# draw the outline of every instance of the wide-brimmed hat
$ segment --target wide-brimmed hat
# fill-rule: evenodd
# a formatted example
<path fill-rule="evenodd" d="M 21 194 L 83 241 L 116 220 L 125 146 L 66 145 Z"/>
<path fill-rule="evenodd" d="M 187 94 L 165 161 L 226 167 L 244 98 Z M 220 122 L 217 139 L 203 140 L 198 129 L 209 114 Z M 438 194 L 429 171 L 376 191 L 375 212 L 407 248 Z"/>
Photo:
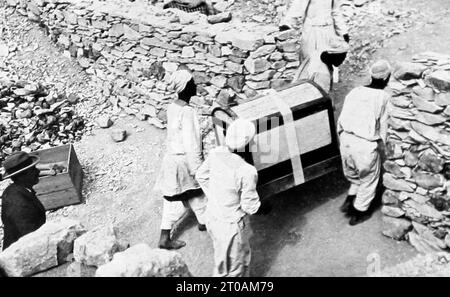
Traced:
<path fill-rule="evenodd" d="M 380 60 L 376 62 L 371 66 L 369 71 L 372 78 L 377 79 L 387 79 L 388 77 L 391 73 L 391 67 L 388 61 L 384 60 Z"/>
<path fill-rule="evenodd" d="M 11 155 L 4 161 L 3 166 L 5 171 L 5 175 L 1 178 L 3 179 L 10 178 L 23 172 L 33 167 L 38 163 L 40 159 L 38 156 L 29 154 L 25 152 L 21 151 L 22 152 L 17 152 Z"/>
<path fill-rule="evenodd" d="M 244 149 L 246 145 L 250 143 L 254 137 L 256 133 L 256 129 L 254 124 L 248 120 L 242 119 L 237 119 L 231 123 L 227 130 L 226 135 L 225 142 L 228 147 L 232 150 L 239 150 Z"/>
<path fill-rule="evenodd" d="M 330 54 L 340 54 L 347 53 L 350 49 L 350 48 L 347 42 L 346 42 L 341 38 L 335 37 L 337 38 L 331 38 L 327 46 L 324 51 Z"/>

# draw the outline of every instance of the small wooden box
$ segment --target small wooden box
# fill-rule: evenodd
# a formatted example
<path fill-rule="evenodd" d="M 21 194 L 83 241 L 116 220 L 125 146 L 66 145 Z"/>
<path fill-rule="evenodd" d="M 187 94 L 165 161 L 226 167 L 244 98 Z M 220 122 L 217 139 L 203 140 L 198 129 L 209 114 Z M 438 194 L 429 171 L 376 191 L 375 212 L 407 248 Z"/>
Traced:
<path fill-rule="evenodd" d="M 257 135 L 248 155 L 247 161 L 255 166 L 258 171 L 258 191 L 261 197 L 271 196 L 340 168 L 341 163 L 331 98 L 316 84 L 311 81 L 301 81 L 277 90 L 273 90 L 272 95 L 263 96 L 254 100 L 227 109 L 219 108 L 214 110 L 212 115 L 217 141 L 220 146 L 225 144 L 226 129 L 233 119 L 242 118 L 252 121 L 255 125 Z M 284 122 L 289 119 L 288 125 Z"/>
<path fill-rule="evenodd" d="M 72 145 L 70 144 L 33 152 L 40 157 L 40 164 L 63 162 L 68 171 L 51 176 L 41 177 L 39 183 L 34 187 L 38 198 L 44 206 L 46 210 L 54 209 L 70 205 L 82 203 L 82 187 L 83 171 Z"/>

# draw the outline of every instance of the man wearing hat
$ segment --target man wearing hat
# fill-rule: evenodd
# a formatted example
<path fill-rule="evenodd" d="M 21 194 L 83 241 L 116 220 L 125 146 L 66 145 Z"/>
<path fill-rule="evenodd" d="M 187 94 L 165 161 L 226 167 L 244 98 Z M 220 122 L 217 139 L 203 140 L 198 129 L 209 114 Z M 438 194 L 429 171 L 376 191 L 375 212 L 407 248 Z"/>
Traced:
<path fill-rule="evenodd" d="M 4 227 L 3 249 L 5 249 L 25 235 L 36 230 L 46 222 L 45 208 L 36 196 L 33 186 L 39 183 L 39 171 L 36 166 L 40 159 L 36 156 L 30 155 L 25 152 L 17 152 L 8 157 L 4 162 L 3 166 L 5 170 L 5 175 L 3 179 L 11 178 L 13 183 L 6 188 L 2 196 L 2 210 L 1 217 Z"/>
<path fill-rule="evenodd" d="M 267 214 L 271 207 L 265 203 L 261 204 L 256 188 L 258 176 L 256 168 L 245 161 L 244 155 L 249 152 L 250 143 L 255 135 L 255 127 L 252 122 L 237 118 L 228 128 L 226 132 L 226 146 L 220 146 L 211 150 L 209 156 L 197 171 L 196 178 L 208 198 L 207 209 L 207 228 L 213 240 L 215 265 L 214 276 L 220 277 L 227 276 L 231 277 L 248 276 L 251 253 L 248 235 L 250 227 L 247 221 L 247 215 L 260 214 Z"/>
<path fill-rule="evenodd" d="M 391 67 L 387 61 L 381 60 L 373 64 L 370 69 L 371 81 L 370 85 L 355 88 L 346 96 L 341 114 L 338 120 L 338 131 L 340 138 L 340 149 L 342 158 L 344 174 L 351 184 L 347 197 L 340 210 L 350 216 L 350 225 L 356 225 L 370 218 L 369 208 L 375 196 L 380 177 L 381 163 L 380 159 L 381 145 L 385 143 L 387 132 L 387 105 L 390 95 L 384 90 L 388 84 L 391 73 Z"/>
<path fill-rule="evenodd" d="M 310 56 L 305 58 L 296 74 L 294 80 L 296 82 L 297 78 L 310 80 L 316 83 L 328 94 L 332 88 L 334 68 L 340 66 L 345 60 L 349 47 L 346 42 L 338 38 L 333 38 L 328 46 L 323 51 L 319 50 L 314 51 Z"/>

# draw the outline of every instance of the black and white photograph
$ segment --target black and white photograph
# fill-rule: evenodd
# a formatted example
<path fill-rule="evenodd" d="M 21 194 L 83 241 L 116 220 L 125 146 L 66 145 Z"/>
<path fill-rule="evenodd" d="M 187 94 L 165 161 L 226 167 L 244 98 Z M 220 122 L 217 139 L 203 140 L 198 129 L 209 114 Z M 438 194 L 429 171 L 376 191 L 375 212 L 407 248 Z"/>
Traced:
<path fill-rule="evenodd" d="M 66 278 L 155 277 L 166 279 L 158 285 L 169 293 L 188 296 L 236 294 L 267 295 L 287 290 L 275 279 L 313 277 L 450 277 L 450 0 L 4 0 L 0 2 L 0 277 Z"/>

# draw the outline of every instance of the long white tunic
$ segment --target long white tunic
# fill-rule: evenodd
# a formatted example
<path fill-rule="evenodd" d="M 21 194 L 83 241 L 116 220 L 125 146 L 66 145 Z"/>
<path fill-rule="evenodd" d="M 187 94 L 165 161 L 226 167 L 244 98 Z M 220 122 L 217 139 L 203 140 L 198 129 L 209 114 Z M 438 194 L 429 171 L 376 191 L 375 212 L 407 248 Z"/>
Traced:
<path fill-rule="evenodd" d="M 343 36 L 344 34 L 348 34 L 348 28 L 341 12 L 341 6 L 338 0 L 294 0 L 281 21 L 279 25 L 287 25 L 292 28 L 295 24 L 297 19 L 303 24 L 302 39 L 302 50 L 304 57 L 308 57 L 314 50 L 324 50 L 328 45 L 330 39 L 336 36 Z"/>
<path fill-rule="evenodd" d="M 199 186 L 194 177 L 197 170 L 201 164 L 203 159 L 202 154 L 202 144 L 200 127 L 198 117 L 194 108 L 179 101 L 175 101 L 168 106 L 167 113 L 168 121 L 166 147 L 166 152 L 162 162 L 160 175 L 155 186 L 155 190 L 161 191 L 164 196 L 173 196 L 184 192 L 191 189 L 197 189 Z"/>

